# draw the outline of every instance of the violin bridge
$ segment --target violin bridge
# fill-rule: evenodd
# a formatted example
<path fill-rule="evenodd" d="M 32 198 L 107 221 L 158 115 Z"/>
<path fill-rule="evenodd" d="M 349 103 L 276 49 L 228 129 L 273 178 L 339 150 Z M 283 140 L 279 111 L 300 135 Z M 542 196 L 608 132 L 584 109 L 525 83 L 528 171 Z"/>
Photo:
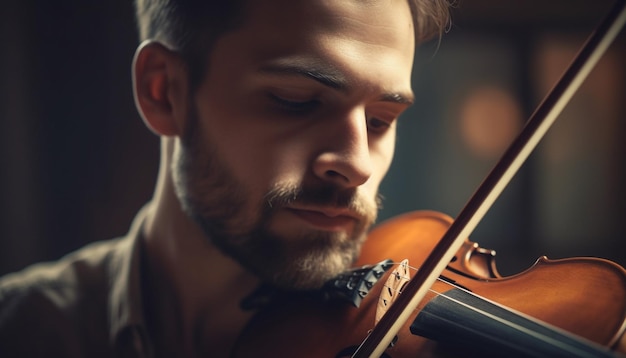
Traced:
<path fill-rule="evenodd" d="M 409 282 L 410 278 L 409 263 L 408 259 L 404 259 L 399 264 L 391 273 L 388 277 L 383 289 L 380 294 L 376 311 L 375 324 L 377 324 L 381 318 L 387 311 L 393 302 L 397 299 L 405 285 Z"/>

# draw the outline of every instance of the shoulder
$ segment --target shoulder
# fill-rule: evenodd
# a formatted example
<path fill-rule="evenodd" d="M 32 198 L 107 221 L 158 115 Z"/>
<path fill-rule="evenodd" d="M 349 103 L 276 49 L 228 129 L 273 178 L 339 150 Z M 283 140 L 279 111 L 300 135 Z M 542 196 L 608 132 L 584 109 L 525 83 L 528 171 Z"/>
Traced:
<path fill-rule="evenodd" d="M 72 300 L 72 295 L 79 292 L 75 292 L 86 286 L 98 285 L 105 279 L 110 261 L 115 257 L 115 252 L 119 245 L 120 239 L 105 241 L 93 243 L 65 256 L 57 261 L 34 264 L 18 272 L 12 273 L 0 278 L 0 307 L 4 307 L 4 300 L 24 299 L 33 295 L 41 294 L 48 297 L 48 299 L 61 305 L 63 300 Z"/>
<path fill-rule="evenodd" d="M 55 262 L 36 264 L 16 273 L 10 274 L 0 278 L 0 356 L 6 357 L 19 356 L 81 356 L 78 351 L 85 334 L 105 337 L 108 333 L 106 327 L 110 264 L 119 248 L 119 239 L 89 245 Z"/>

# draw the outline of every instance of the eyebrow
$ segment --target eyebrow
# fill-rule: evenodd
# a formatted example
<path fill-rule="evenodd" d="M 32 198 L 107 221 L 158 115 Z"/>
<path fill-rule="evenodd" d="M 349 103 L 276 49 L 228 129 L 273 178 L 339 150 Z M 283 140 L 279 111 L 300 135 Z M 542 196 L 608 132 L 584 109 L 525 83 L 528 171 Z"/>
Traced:
<path fill-rule="evenodd" d="M 385 102 L 389 102 L 406 105 L 409 106 L 413 104 L 414 102 L 414 95 L 411 93 L 407 94 L 409 95 L 405 95 L 398 93 L 387 93 L 382 95 L 379 99 L 381 101 Z"/>
<path fill-rule="evenodd" d="M 266 65 L 260 68 L 260 72 L 279 75 L 292 76 L 301 76 L 310 78 L 328 87 L 345 92 L 349 87 L 349 82 L 345 76 L 339 71 L 333 67 L 316 63 L 295 63 L 282 63 Z M 411 106 L 414 101 L 414 96 L 412 92 L 405 94 L 394 92 L 391 92 L 380 95 L 379 100 L 383 102 L 388 102 Z"/>
<path fill-rule="evenodd" d="M 278 64 L 273 64 L 265 66 L 260 69 L 261 72 L 280 75 L 294 75 L 308 77 L 328 87 L 339 90 L 346 90 L 348 87 L 348 81 L 340 72 L 328 66 L 321 67 L 315 64 L 301 64 L 295 63 L 285 64 L 282 63 Z"/>

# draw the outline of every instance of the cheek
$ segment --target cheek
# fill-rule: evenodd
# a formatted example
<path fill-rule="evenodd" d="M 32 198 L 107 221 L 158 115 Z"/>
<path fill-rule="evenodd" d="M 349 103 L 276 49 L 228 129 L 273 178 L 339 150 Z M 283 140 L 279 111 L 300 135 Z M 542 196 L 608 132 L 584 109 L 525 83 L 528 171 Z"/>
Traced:
<path fill-rule="evenodd" d="M 307 165 L 307 154 L 305 146 L 292 138 L 288 139 L 277 136 L 275 132 L 260 126 L 243 124 L 239 130 L 234 130 L 231 137 L 220 137 L 218 146 L 222 157 L 237 180 L 254 196 L 253 201 L 262 200 L 264 195 L 278 183 L 298 184 L 302 181 Z"/>
<path fill-rule="evenodd" d="M 374 182 L 377 187 L 386 175 L 393 159 L 395 148 L 395 130 L 380 139 L 372 148 L 371 153 L 371 158 L 374 164 L 374 170 L 370 181 Z"/>
<path fill-rule="evenodd" d="M 303 182 L 309 161 L 307 148 L 304 146 L 302 141 L 297 141 L 292 138 L 290 139 L 276 139 L 267 141 L 261 144 L 255 152 L 258 157 L 255 163 L 256 169 L 259 173 L 263 173 L 266 187 L 261 188 L 267 190 L 272 188 L 277 184 L 300 184 Z"/>

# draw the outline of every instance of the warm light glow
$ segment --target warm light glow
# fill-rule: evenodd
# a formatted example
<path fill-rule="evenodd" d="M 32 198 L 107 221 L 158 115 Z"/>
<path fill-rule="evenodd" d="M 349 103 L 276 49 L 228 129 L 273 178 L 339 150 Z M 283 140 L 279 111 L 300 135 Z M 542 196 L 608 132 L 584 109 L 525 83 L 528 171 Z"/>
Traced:
<path fill-rule="evenodd" d="M 492 86 L 484 86 L 474 90 L 465 97 L 461 104 L 459 116 L 462 139 L 472 154 L 478 157 L 488 159 L 500 156 L 513 140 L 520 130 L 523 122 L 521 109 L 517 100 L 509 93 L 503 89 Z"/>

